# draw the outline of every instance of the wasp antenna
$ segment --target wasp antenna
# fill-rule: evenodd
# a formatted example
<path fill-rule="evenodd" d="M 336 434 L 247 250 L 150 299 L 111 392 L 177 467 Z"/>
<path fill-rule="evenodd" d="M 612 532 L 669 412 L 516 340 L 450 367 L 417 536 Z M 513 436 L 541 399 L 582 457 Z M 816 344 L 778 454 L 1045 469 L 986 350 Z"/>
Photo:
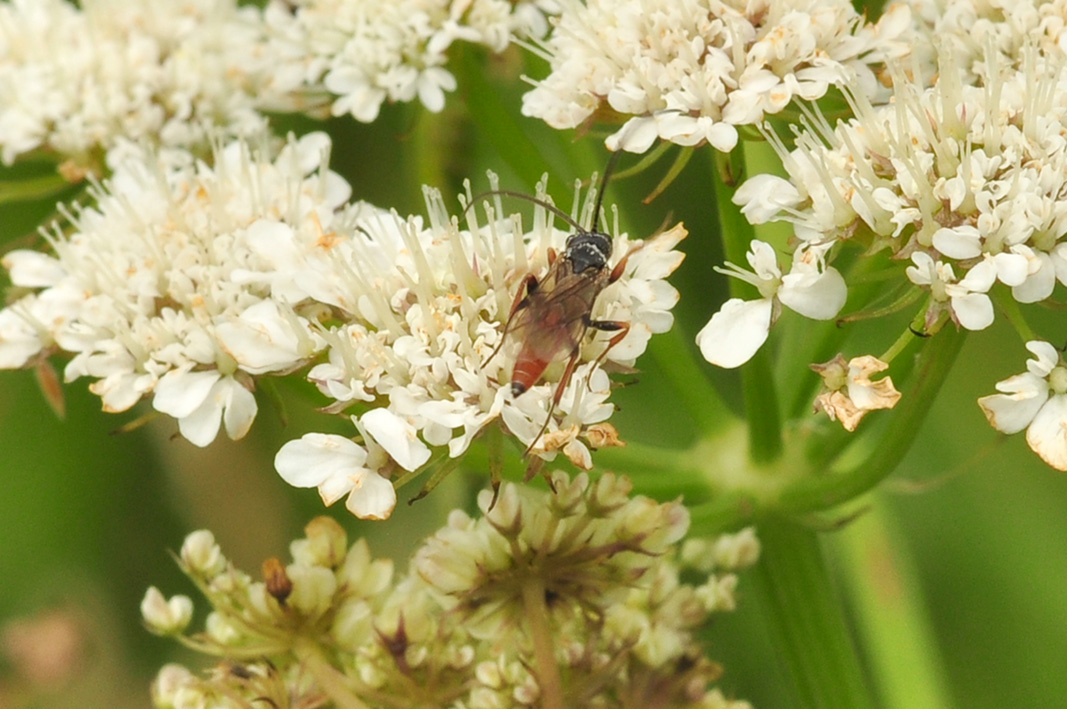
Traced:
<path fill-rule="evenodd" d="M 592 223 L 590 231 L 595 232 L 597 231 L 604 194 L 610 178 L 623 151 L 620 146 L 611 156 L 601 179 L 597 194 Z"/>
<path fill-rule="evenodd" d="M 486 197 L 495 196 L 504 196 L 524 200 L 535 204 L 551 212 L 577 231 L 585 231 L 571 216 L 554 205 L 544 200 L 521 193 L 509 190 L 490 190 L 479 194 L 472 198 L 472 202 L 464 210 L 463 215 L 477 202 Z"/>

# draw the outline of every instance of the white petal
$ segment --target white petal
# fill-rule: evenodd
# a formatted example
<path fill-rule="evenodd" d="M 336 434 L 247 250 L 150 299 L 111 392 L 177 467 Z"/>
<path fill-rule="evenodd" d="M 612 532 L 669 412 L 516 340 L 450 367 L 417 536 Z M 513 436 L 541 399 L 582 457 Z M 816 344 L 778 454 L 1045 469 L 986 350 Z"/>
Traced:
<path fill-rule="evenodd" d="M 732 201 L 741 207 L 741 211 L 751 224 L 762 224 L 776 216 L 785 208 L 793 207 L 800 203 L 801 197 L 793 183 L 778 176 L 769 174 L 759 174 L 745 181 L 734 194 Z"/>
<path fill-rule="evenodd" d="M 767 339 L 771 320 L 773 305 L 770 299 L 747 301 L 739 299 L 729 299 L 698 334 L 696 340 L 705 359 L 711 363 L 726 368 L 735 368 L 747 362 Z"/>
<path fill-rule="evenodd" d="M 1012 295 L 1019 303 L 1033 303 L 1045 300 L 1052 294 L 1056 281 L 1055 267 L 1050 257 L 1046 254 L 1039 252 L 1035 252 L 1035 259 L 1037 268 L 1026 279 L 1023 283 L 1012 288 Z M 1031 268 L 1036 265 L 1032 263 Z"/>
<path fill-rule="evenodd" d="M 255 397 L 251 391 L 234 379 L 228 379 L 227 385 L 229 390 L 225 403 L 223 418 L 224 425 L 230 440 L 239 440 L 246 435 L 252 424 L 258 411 L 258 407 Z"/>
<path fill-rule="evenodd" d="M 630 119 L 617 131 L 605 140 L 606 147 L 613 152 L 622 149 L 628 152 L 640 154 L 646 152 L 659 136 L 655 120 L 650 116 L 639 116 Z"/>
<path fill-rule="evenodd" d="M 355 485 L 346 502 L 346 508 L 360 519 L 368 519 L 383 520 L 389 518 L 398 500 L 392 483 L 374 472 L 364 469 L 361 475 L 357 476 L 354 481 Z"/>
<path fill-rule="evenodd" d="M 419 468 L 430 458 L 431 450 L 418 438 L 416 429 L 408 422 L 387 409 L 377 408 L 365 413 L 359 421 L 368 433 L 404 470 L 413 471 Z"/>
<path fill-rule="evenodd" d="M 975 331 L 985 329 L 994 321 L 994 311 L 990 298 L 983 293 L 968 293 L 951 298 L 951 306 L 961 326 L 969 330 Z"/>
<path fill-rule="evenodd" d="M 197 372 L 180 369 L 167 372 L 157 383 L 152 404 L 154 409 L 178 419 L 184 418 L 200 407 L 210 395 L 215 383 L 221 378 L 221 374 L 216 370 Z"/>
<path fill-rule="evenodd" d="M 1026 279 L 1028 275 L 1028 261 L 1022 254 L 1004 252 L 997 254 L 993 257 L 997 268 L 997 275 L 999 280 L 1006 285 L 1011 286 L 1017 286 L 1023 283 Z"/>
<path fill-rule="evenodd" d="M 1027 430 L 1026 439 L 1029 446 L 1047 463 L 1058 470 L 1067 471 L 1067 395 L 1055 395 L 1042 407 Z"/>
<path fill-rule="evenodd" d="M 828 266 L 822 274 L 813 279 L 808 275 L 791 273 L 784 276 L 778 294 L 779 301 L 796 312 L 812 319 L 827 320 L 836 316 L 844 305 L 847 298 L 847 287 L 843 278 L 837 270 Z"/>
<path fill-rule="evenodd" d="M 963 278 L 959 281 L 958 285 L 968 291 L 984 293 L 990 289 L 996 280 L 997 274 L 997 269 L 995 263 L 991 257 L 987 257 L 970 268 Z"/>
<path fill-rule="evenodd" d="M 241 368 L 253 374 L 257 374 L 289 368 L 299 363 L 305 356 L 300 350 L 301 341 L 293 326 L 296 316 L 289 320 L 279 309 L 278 304 L 270 300 L 264 300 L 249 307 L 237 317 L 217 325 L 216 334 L 222 347 L 237 361 Z"/>
<path fill-rule="evenodd" d="M 211 444 L 217 436 L 222 419 L 223 407 L 212 400 L 213 397 L 205 401 L 202 405 L 185 417 L 178 419 L 180 433 L 188 441 L 200 447 L 205 447 Z"/>
<path fill-rule="evenodd" d="M 1037 359 L 1028 360 L 1027 365 L 1028 370 L 1033 374 L 1042 378 L 1047 377 L 1054 367 L 1059 363 L 1060 357 L 1058 350 L 1048 342 L 1037 340 L 1027 341 L 1025 346 Z"/>
<path fill-rule="evenodd" d="M 1000 382 L 995 387 L 1003 393 L 978 398 L 978 403 L 990 424 L 997 430 L 1007 434 L 1017 433 L 1029 425 L 1048 398 L 1048 388 L 1043 379 L 1028 373 L 1014 376 Z"/>
<path fill-rule="evenodd" d="M 932 242 L 935 248 L 946 256 L 957 259 L 965 259 L 978 257 L 982 253 L 980 237 L 977 228 L 967 225 L 962 225 L 955 228 L 940 228 L 932 235 Z"/>
<path fill-rule="evenodd" d="M 288 483 L 296 487 L 317 487 L 331 478 L 338 477 L 346 479 L 357 469 L 362 467 L 366 459 L 366 450 L 346 437 L 330 434 L 310 433 L 297 440 L 287 442 L 276 455 L 274 463 L 278 474 Z"/>
<path fill-rule="evenodd" d="M 9 277 L 13 285 L 30 288 L 36 288 L 53 286 L 60 282 L 67 275 L 65 270 L 58 259 L 36 251 L 26 250 L 14 250 L 3 256 L 2 265 L 9 270 Z"/>
<path fill-rule="evenodd" d="M 764 280 L 780 278 L 782 274 L 778 264 L 777 254 L 772 246 L 766 242 L 754 239 L 750 243 L 746 257 L 755 274 Z"/>

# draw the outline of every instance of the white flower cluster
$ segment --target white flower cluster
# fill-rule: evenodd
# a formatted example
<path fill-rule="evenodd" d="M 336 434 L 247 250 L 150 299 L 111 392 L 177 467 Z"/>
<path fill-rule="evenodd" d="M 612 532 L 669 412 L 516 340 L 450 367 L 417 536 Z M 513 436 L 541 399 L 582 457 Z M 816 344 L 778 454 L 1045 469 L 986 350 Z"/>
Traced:
<path fill-rule="evenodd" d="M 990 69 L 1008 65 L 1020 70 L 1028 48 L 1037 48 L 1041 57 L 1062 56 L 1067 46 L 1067 2 L 1063 0 L 1039 1 L 993 0 L 905 0 L 916 22 L 916 33 L 925 39 L 914 46 L 923 60 L 932 58 L 931 47 L 953 53 L 963 83 L 968 84 L 991 77 Z M 987 60 L 987 53 L 992 50 L 997 56 L 991 67 Z"/>
<path fill-rule="evenodd" d="M 551 64 L 551 73 L 523 98 L 523 114 L 543 119 L 554 128 L 574 128 L 599 112 L 613 112 L 632 117 L 610 141 L 626 133 L 628 151 L 643 152 L 658 138 L 683 145 L 709 144 L 721 151 L 731 151 L 738 140 L 737 126 L 758 124 L 765 115 L 781 112 L 795 97 L 812 101 L 826 94 L 828 87 L 852 75 L 866 93 L 877 91 L 874 69 L 888 58 L 907 51 L 903 38 L 911 19 L 905 7 L 892 5 L 876 24 L 868 24 L 847 0 L 756 0 L 644 0 L 621 2 L 614 0 L 566 1 L 553 33 L 539 47 Z"/>
<path fill-rule="evenodd" d="M 484 45 L 496 53 L 505 50 L 512 36 L 544 32 L 546 19 L 535 3 L 496 0 L 273 0 L 264 10 L 269 54 L 276 61 L 269 90 L 283 105 L 302 93 L 313 101 L 316 93 L 331 95 L 333 115 L 351 115 L 359 121 L 374 122 L 384 101 L 407 102 L 417 98 L 430 112 L 442 110 L 446 92 L 456 89 L 456 80 L 445 66 L 449 49 L 457 40 Z"/>
<path fill-rule="evenodd" d="M 13 0 L 0 3 L 0 158 L 6 164 L 33 150 L 46 150 L 73 161 L 71 175 L 100 167 L 107 152 L 122 138 L 169 147 L 206 148 L 210 138 L 255 135 L 267 124 L 261 110 L 316 112 L 331 94 L 334 115 L 350 114 L 361 121 L 374 121 L 383 102 L 420 100 L 430 111 L 439 111 L 457 82 L 445 67 L 449 47 L 458 40 L 481 44 L 496 52 L 504 51 L 512 36 L 545 32 L 545 14 L 537 3 L 490 0 L 273 0 L 264 10 L 230 0 L 85 0 L 77 5 L 67 0 Z"/>
<path fill-rule="evenodd" d="M 445 447 L 452 458 L 461 455 L 481 428 L 498 418 L 525 445 L 533 444 L 545 424 L 549 433 L 534 452 L 551 458 L 557 450 L 589 468 L 589 450 L 577 437 L 611 415 L 608 378 L 596 358 L 631 365 L 653 333 L 669 330 L 678 293 L 663 280 L 683 259 L 673 248 L 686 234 L 679 225 L 638 249 L 623 234 L 614 238 L 615 262 L 634 250 L 621 277 L 601 293 L 590 316 L 628 322 L 628 336 L 605 354 L 604 336 L 583 343 L 579 364 L 550 420 L 551 403 L 562 367 L 551 365 L 539 385 L 513 399 L 507 386 L 510 349 L 493 358 L 517 285 L 525 274 L 544 271 L 550 250 L 562 251 L 569 231 L 554 227 L 544 208 L 537 211 L 532 229 L 524 231 L 518 214 L 478 226 L 473 208 L 468 213 L 470 229 L 461 230 L 436 193 L 428 193 L 429 224 L 362 204 L 346 205 L 350 186 L 325 167 L 330 145 L 325 134 L 311 134 L 288 144 L 275 159 L 239 140 L 219 149 L 211 166 L 176 148 L 157 158 L 132 149 L 108 182 L 91 190 L 96 205 L 69 213 L 70 233 L 48 233 L 55 255 L 26 250 L 13 251 L 3 259 L 15 287 L 29 290 L 0 312 L 0 368 L 24 367 L 58 350 L 74 355 L 64 371 L 67 381 L 88 376 L 107 411 L 120 412 L 151 395 L 153 408 L 177 419 L 183 437 L 202 447 L 215 439 L 222 423 L 231 438 L 244 436 L 256 415 L 255 377 L 295 371 L 324 353 L 308 375 L 339 413 L 357 404 L 366 411 L 353 419 L 364 444 L 334 435 L 310 434 L 281 448 L 277 470 L 293 485 L 317 487 L 327 505 L 352 491 L 347 506 L 360 517 L 387 518 L 397 499 L 388 477 L 397 467 L 414 472 L 429 460 L 432 447 Z"/>
<path fill-rule="evenodd" d="M 363 446 L 341 436 L 313 433 L 284 445 L 276 459 L 277 471 L 293 486 L 317 487 L 326 505 L 348 494 L 347 507 L 360 517 L 388 518 L 397 500 L 391 484 L 382 477 L 394 465 L 412 472 L 430 460 L 431 448 L 447 446 L 447 456 L 458 457 L 485 426 L 498 418 L 524 446 L 541 442 L 532 452 L 550 459 L 558 449 L 579 466 L 590 467 L 589 449 L 578 438 L 590 426 L 610 417 L 608 377 L 595 361 L 603 353 L 605 360 L 629 366 L 643 352 L 651 334 L 669 330 L 678 293 L 664 280 L 684 258 L 674 247 L 686 234 L 680 225 L 637 248 L 622 234 L 613 238 L 614 263 L 635 248 L 620 279 L 600 293 L 591 315 L 593 319 L 626 321 L 631 326 L 626 338 L 605 353 L 605 335 L 585 341 L 575 373 L 550 419 L 551 403 L 562 374 L 562 361 L 549 368 L 544 382 L 513 398 L 506 384 L 510 369 L 508 346 L 494 358 L 517 285 L 527 273 L 544 273 L 550 249 L 561 253 L 570 231 L 554 227 L 544 208 L 537 208 L 531 230 L 524 229 L 517 214 L 479 226 L 473 209 L 467 212 L 469 228 L 461 230 L 436 193 L 427 192 L 428 225 L 419 217 L 382 216 L 361 220 L 359 232 L 349 239 L 335 239 L 303 254 L 277 243 L 263 252 L 272 254 L 276 282 L 298 289 L 295 294 L 337 307 L 345 313 L 343 322 L 321 333 L 328 345 L 328 360 L 310 370 L 309 377 L 334 402 L 329 408 L 339 412 L 362 401 L 371 408 L 353 421 L 362 436 Z M 553 337 L 535 330 L 521 335 L 528 338 Z M 547 420 L 548 436 L 537 438 Z"/>
<path fill-rule="evenodd" d="M 1067 78 L 1062 61 L 1027 61 L 1022 69 L 998 65 L 987 83 L 973 86 L 960 85 L 951 55 L 943 55 L 937 84 L 926 88 L 922 78 L 896 73 L 893 103 L 874 107 L 856 85 L 847 92 L 856 117 L 835 126 L 816 124 L 797 135 L 795 150 L 788 152 L 771 134 L 789 177 L 755 176 L 739 189 L 735 198 L 753 223 L 778 219 L 792 223 L 797 240 L 833 258 L 839 246 L 850 242 L 871 253 L 885 248 L 893 258 L 885 264 L 929 295 L 925 327 L 933 332 L 946 317 L 967 330 L 982 330 L 995 320 L 989 292 L 998 282 L 1019 303 L 1035 303 L 1049 298 L 1057 281 L 1067 283 L 1067 166 Z M 823 301 L 827 310 L 837 303 L 836 296 Z M 753 319 L 748 325 L 753 331 L 764 327 Z M 898 264 L 907 258 L 912 263 L 904 269 Z M 996 53 L 986 60 L 997 63 Z"/>
<path fill-rule="evenodd" d="M 1035 340 L 1026 343 L 1026 348 L 1035 356 L 1027 362 L 1027 371 L 997 383 L 996 388 L 1000 393 L 979 398 L 978 403 L 992 426 L 1003 433 L 1014 434 L 1026 429 L 1026 443 L 1049 465 L 1061 471 L 1067 471 L 1067 367 L 1060 352 L 1048 342 Z"/>
<path fill-rule="evenodd" d="M 27 250 L 12 251 L 2 260 L 15 286 L 32 290 L 0 310 L 0 367 L 15 369 L 58 350 L 74 355 L 65 368 L 65 379 L 94 378 L 91 389 L 102 398 L 105 410 L 120 413 L 150 394 L 154 408 L 177 419 L 183 436 L 201 447 L 214 440 L 222 422 L 231 438 L 244 436 L 256 415 L 252 376 L 298 368 L 325 345 L 306 319 L 270 286 L 272 263 L 259 252 L 261 242 L 280 229 L 312 241 L 336 220 L 353 216 L 338 211 L 350 195 L 347 182 L 324 168 L 330 140 L 323 134 L 311 134 L 286 145 L 274 159 L 240 141 L 217 150 L 213 166 L 195 160 L 187 151 L 173 149 L 156 156 L 130 151 L 107 182 L 90 190 L 96 205 L 67 212 L 71 230 L 46 233 L 55 255 Z"/>
<path fill-rule="evenodd" d="M 64 0 L 14 0 L 0 4 L 0 157 L 6 165 L 30 150 L 45 149 L 74 160 L 80 165 L 95 164 L 121 138 L 150 141 L 171 147 L 206 144 L 207 129 L 248 136 L 263 127 L 264 121 L 253 105 L 257 79 L 266 68 L 257 9 L 237 7 L 235 0 L 143 0 L 84 0 L 78 7 Z"/>

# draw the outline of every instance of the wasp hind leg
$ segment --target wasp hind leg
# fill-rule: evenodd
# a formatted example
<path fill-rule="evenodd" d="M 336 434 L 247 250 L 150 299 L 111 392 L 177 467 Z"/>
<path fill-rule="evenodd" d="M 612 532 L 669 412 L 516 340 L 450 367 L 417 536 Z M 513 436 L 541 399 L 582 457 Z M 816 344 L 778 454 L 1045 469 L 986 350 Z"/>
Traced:
<path fill-rule="evenodd" d="M 552 415 L 559 404 L 562 398 L 564 392 L 573 375 L 580 353 L 580 349 L 576 347 L 572 352 L 569 358 L 565 369 L 557 385 L 544 422 L 537 434 L 523 452 L 523 457 L 527 457 L 535 446 L 541 439 L 545 433 L 552 419 Z"/>

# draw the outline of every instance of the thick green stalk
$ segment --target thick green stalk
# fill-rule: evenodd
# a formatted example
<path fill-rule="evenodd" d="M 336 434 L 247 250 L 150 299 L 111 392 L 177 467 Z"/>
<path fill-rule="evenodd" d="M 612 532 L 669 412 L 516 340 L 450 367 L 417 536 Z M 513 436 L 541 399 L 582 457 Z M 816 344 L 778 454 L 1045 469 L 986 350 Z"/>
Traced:
<path fill-rule="evenodd" d="M 782 429 L 777 394 L 767 349 L 763 348 L 741 369 L 746 418 L 749 424 L 749 455 L 754 462 L 764 463 L 776 460 L 782 454 Z M 716 206 L 719 216 L 724 252 L 729 262 L 745 265 L 747 252 L 754 235 L 754 229 L 731 199 L 736 187 L 736 170 L 729 165 L 730 156 L 724 156 L 716 152 L 716 165 L 713 171 Z M 730 279 L 731 294 L 735 297 L 751 298 L 759 296 L 753 287 L 737 279 Z M 736 149 L 743 152 L 743 144 Z"/>
<path fill-rule="evenodd" d="M 648 352 L 672 384 L 674 400 L 683 408 L 688 416 L 705 436 L 711 435 L 736 422 L 729 409 L 707 377 L 700 362 L 696 360 L 689 342 L 683 336 L 676 325 L 667 332 L 655 336 L 649 341 Z"/>
<path fill-rule="evenodd" d="M 834 708 L 863 709 L 873 706 L 871 693 L 828 571 L 819 541 L 811 530 L 780 520 L 768 520 L 760 525 L 761 557 L 753 580 L 773 643 L 793 683 L 796 699 L 791 705 L 808 709 Z"/>
<path fill-rule="evenodd" d="M 926 343 L 921 352 L 909 386 L 903 391 L 901 400 L 882 429 L 880 439 L 862 441 L 867 453 L 860 461 L 848 464 L 848 469 L 842 472 L 826 471 L 822 474 L 804 477 L 784 488 L 777 502 L 780 509 L 796 513 L 824 510 L 854 498 L 869 490 L 886 477 L 895 469 L 910 448 L 965 339 L 965 332 L 948 326 Z"/>
<path fill-rule="evenodd" d="M 882 706 L 888 709 L 940 709 L 952 705 L 945 670 L 938 651 L 934 632 L 924 605 L 916 570 L 907 550 L 895 542 L 890 516 L 885 504 L 875 499 L 867 512 L 839 534 L 830 535 L 829 540 L 855 623 Z"/>

